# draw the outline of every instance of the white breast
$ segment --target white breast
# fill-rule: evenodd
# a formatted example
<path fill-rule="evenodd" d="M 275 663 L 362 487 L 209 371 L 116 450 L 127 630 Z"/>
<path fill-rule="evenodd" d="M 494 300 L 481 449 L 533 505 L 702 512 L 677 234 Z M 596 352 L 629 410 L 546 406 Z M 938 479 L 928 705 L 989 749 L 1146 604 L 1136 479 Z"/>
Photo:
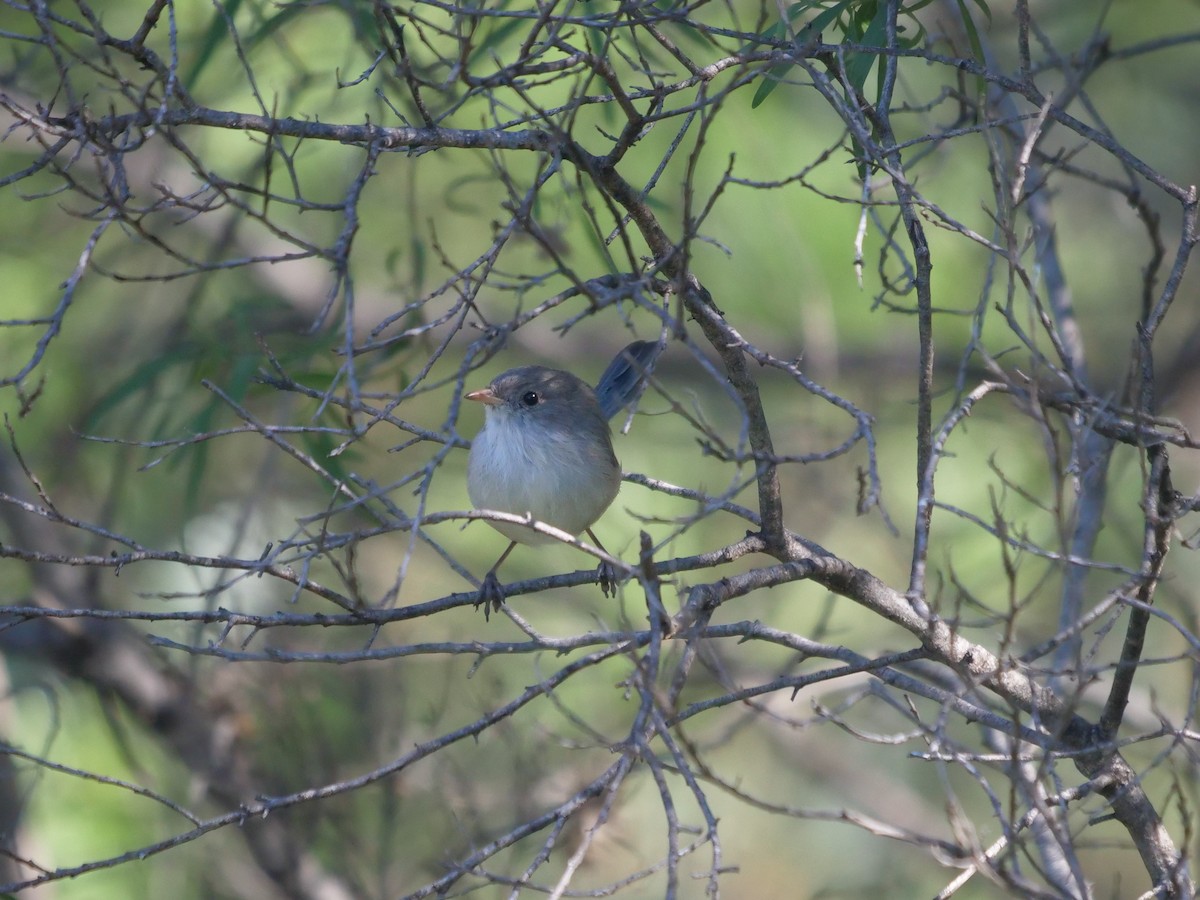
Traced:
<path fill-rule="evenodd" d="M 545 427 L 531 417 L 501 406 L 486 409 L 485 425 L 473 442 L 468 463 L 468 494 L 475 507 L 532 516 L 575 536 L 593 524 L 614 500 L 620 487 L 620 469 L 613 463 L 610 446 L 592 446 Z M 553 543 L 553 538 L 510 523 L 488 522 L 512 541 L 529 544 Z"/>

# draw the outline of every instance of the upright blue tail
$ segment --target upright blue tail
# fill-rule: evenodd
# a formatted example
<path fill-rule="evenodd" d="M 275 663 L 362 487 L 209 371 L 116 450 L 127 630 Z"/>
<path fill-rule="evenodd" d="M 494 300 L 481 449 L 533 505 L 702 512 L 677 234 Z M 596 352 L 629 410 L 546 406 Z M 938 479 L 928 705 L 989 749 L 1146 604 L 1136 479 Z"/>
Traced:
<path fill-rule="evenodd" d="M 647 368 L 662 349 L 662 344 L 648 341 L 637 341 L 630 344 L 617 354 L 597 382 L 595 393 L 603 415 L 608 419 L 612 418 L 632 401 L 643 383 Z"/>

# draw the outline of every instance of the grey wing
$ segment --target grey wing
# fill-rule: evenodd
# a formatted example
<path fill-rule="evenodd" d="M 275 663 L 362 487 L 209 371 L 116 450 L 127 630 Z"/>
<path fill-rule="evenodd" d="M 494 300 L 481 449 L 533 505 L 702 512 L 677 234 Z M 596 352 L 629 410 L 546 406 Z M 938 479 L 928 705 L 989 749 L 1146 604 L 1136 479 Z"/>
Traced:
<path fill-rule="evenodd" d="M 647 368 L 662 349 L 662 344 L 649 341 L 638 341 L 632 343 L 619 352 L 601 376 L 594 390 L 604 418 L 609 420 L 633 400 L 642 384 Z"/>

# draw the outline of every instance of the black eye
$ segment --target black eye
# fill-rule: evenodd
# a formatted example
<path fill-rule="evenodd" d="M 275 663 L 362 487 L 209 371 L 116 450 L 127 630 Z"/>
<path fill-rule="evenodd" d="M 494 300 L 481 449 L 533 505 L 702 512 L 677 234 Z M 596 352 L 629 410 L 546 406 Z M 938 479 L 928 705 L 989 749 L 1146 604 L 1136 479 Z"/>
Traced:
<path fill-rule="evenodd" d="M 522 395 L 521 400 L 522 405 L 528 408 L 531 408 L 535 406 L 540 402 L 540 398 L 537 392 L 533 391 L 528 391 Z"/>

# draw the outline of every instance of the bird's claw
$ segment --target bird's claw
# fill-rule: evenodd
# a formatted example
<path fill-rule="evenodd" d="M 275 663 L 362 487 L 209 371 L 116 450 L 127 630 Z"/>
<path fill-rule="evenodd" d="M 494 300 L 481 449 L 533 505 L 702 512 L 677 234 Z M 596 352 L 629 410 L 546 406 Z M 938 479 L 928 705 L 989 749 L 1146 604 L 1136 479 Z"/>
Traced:
<path fill-rule="evenodd" d="M 506 596 L 494 570 L 488 572 L 483 581 L 474 604 L 477 610 L 482 605 L 485 616 L 485 621 L 490 621 L 490 611 L 500 611 Z"/>
<path fill-rule="evenodd" d="M 617 585 L 622 578 L 623 572 L 615 565 L 605 560 L 600 563 L 597 569 L 597 580 L 602 592 L 605 597 L 615 597 Z"/>
<path fill-rule="evenodd" d="M 490 613 L 501 609 L 506 595 L 494 570 L 487 573 L 479 589 L 474 605 L 476 609 L 483 607 L 486 621 L 490 620 Z M 607 561 L 602 561 L 597 568 L 596 576 L 603 595 L 607 597 L 615 597 L 618 584 L 623 580 L 625 574 L 620 567 Z"/>

